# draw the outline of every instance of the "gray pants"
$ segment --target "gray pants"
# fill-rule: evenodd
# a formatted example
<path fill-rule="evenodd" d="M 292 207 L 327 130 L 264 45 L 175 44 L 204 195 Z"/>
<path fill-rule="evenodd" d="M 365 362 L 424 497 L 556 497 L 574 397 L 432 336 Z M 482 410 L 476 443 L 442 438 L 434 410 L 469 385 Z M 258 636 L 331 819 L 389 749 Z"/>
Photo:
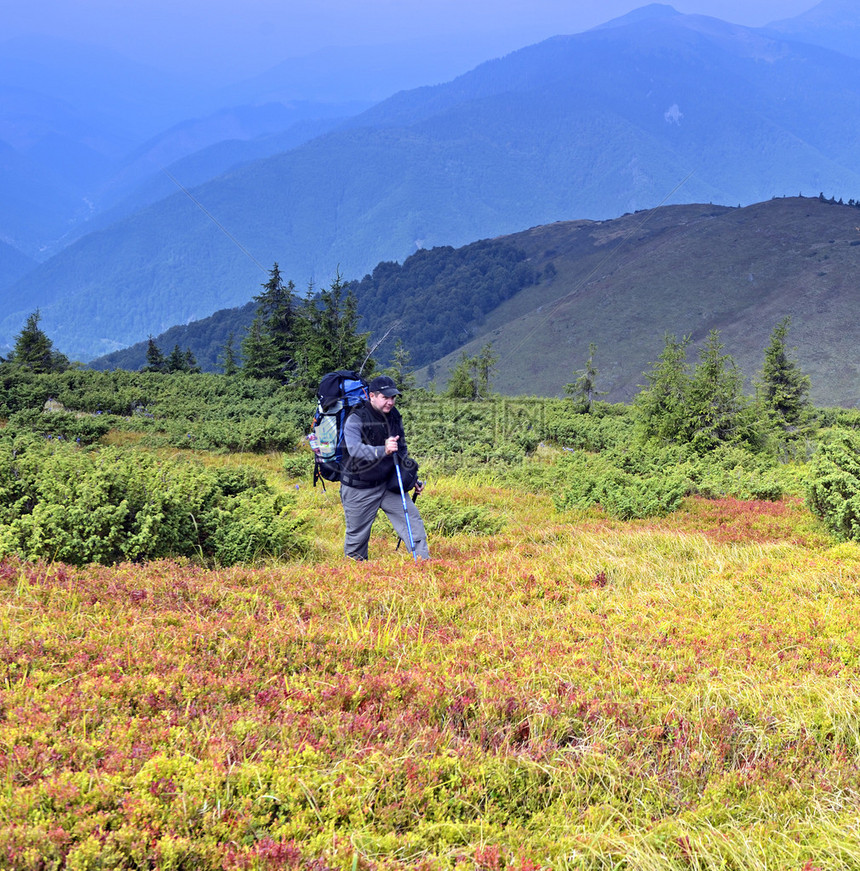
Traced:
<path fill-rule="evenodd" d="M 340 493 L 346 524 L 344 551 L 347 557 L 358 560 L 366 560 L 368 556 L 368 544 L 372 526 L 379 509 L 383 510 L 397 533 L 404 542 L 408 550 L 410 540 L 405 518 L 402 498 L 400 492 L 387 490 L 384 484 L 373 488 L 361 489 L 340 484 Z M 407 495 L 406 504 L 409 516 L 416 555 L 422 559 L 429 559 L 429 553 L 424 525 L 417 507 Z"/>

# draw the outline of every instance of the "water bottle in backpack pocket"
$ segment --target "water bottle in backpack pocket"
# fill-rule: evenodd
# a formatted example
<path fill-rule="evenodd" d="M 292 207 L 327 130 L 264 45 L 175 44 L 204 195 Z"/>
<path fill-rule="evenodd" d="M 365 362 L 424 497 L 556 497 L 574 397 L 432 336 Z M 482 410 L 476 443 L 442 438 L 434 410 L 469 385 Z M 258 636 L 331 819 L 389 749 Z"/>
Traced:
<path fill-rule="evenodd" d="M 319 479 L 331 481 L 339 481 L 341 477 L 342 465 L 344 458 L 343 427 L 348 414 L 369 397 L 366 381 L 353 371 L 343 370 L 326 374 L 321 381 L 317 394 L 318 404 L 313 420 L 314 433 L 319 443 L 314 470 L 314 486 Z"/>
<path fill-rule="evenodd" d="M 327 411 L 319 416 L 319 420 L 314 429 L 318 442 L 318 456 L 323 460 L 330 460 L 336 455 L 338 444 L 338 424 L 337 417 L 342 409 L 342 403 L 337 403 L 337 407 Z"/>

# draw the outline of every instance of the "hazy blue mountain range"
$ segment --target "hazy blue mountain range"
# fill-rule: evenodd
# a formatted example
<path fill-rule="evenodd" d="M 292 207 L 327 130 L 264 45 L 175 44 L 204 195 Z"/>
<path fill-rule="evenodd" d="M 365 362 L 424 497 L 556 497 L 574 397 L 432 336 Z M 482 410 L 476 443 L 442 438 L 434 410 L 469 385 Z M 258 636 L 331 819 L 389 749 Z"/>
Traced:
<path fill-rule="evenodd" d="M 338 118 L 347 117 L 400 90 L 447 80 L 493 55 L 494 40 L 456 40 L 345 48 L 289 58 L 260 75 L 225 87 L 162 72 L 130 61 L 108 50 L 51 38 L 33 37 L 0 41 L 0 189 L 0 238 L 42 261 L 76 239 L 172 192 L 161 170 L 167 168 L 186 185 L 197 185 L 239 164 L 290 149 L 334 127 Z"/>
<path fill-rule="evenodd" d="M 808 43 L 839 51 L 853 57 L 860 57 L 860 24 L 855 0 L 825 0 L 806 12 L 793 18 L 775 22 L 768 26 L 768 30 Z"/>
<path fill-rule="evenodd" d="M 304 103 L 292 106 L 271 102 L 262 106 L 246 106 L 221 111 L 200 120 L 185 122 L 136 149 L 111 175 L 97 192 L 101 210 L 68 232 L 60 241 L 60 248 L 92 232 L 101 230 L 182 189 L 189 189 L 248 162 L 290 150 L 338 126 L 346 116 L 364 107 L 353 104 L 324 105 Z"/>
<path fill-rule="evenodd" d="M 104 49 L 47 38 L 19 38 L 0 43 L 0 146 L 4 158 L 0 163 L 0 183 L 4 192 L 0 205 L 0 238 L 37 258 L 41 249 L 58 239 L 92 213 L 96 188 L 128 151 L 170 125 L 180 122 L 193 111 L 194 96 L 187 85 Z"/>
<path fill-rule="evenodd" d="M 459 248 L 439 247 L 415 253 L 400 264 L 385 261 L 352 288 L 359 293 L 361 324 L 379 344 L 375 357 L 384 364 L 398 339 L 409 349 L 423 379 L 444 390 L 449 371 L 463 353 L 474 355 L 489 341 L 500 358 L 493 387 L 508 395 L 560 395 L 584 365 L 591 341 L 597 344 L 598 387 L 612 401 L 629 400 L 644 382 L 643 375 L 660 353 L 666 333 L 691 337 L 690 364 L 708 331 L 718 329 L 726 348 L 750 380 L 759 372 L 772 329 L 786 315 L 793 319 L 788 344 L 797 347 L 797 360 L 812 379 L 812 394 L 817 404 L 860 406 L 860 323 L 854 314 L 860 303 L 860 204 L 793 197 L 779 198 L 741 208 L 706 204 L 665 206 L 606 221 L 561 221 Z M 204 369 L 218 372 L 218 359 L 231 332 L 237 349 L 255 308 L 251 303 L 158 335 L 155 340 L 165 355 L 175 346 L 191 349 Z M 142 368 L 146 360 L 146 342 L 94 361 L 96 368 Z"/>
<path fill-rule="evenodd" d="M 5 243 L 0 240 L 0 287 L 17 281 L 29 272 L 36 266 L 36 262 L 22 253 L 17 249 Z"/>
<path fill-rule="evenodd" d="M 185 176 L 183 184 L 194 185 L 225 172 L 236 164 L 287 150 L 333 127 L 337 120 L 369 107 L 371 100 L 257 102 L 217 105 L 214 97 L 184 81 L 126 61 L 110 52 L 48 39 L 21 39 L 0 43 L 0 181 L 5 194 L 0 202 L 0 237 L 38 259 L 44 259 L 87 232 L 105 225 L 105 213 L 110 212 L 113 221 L 176 190 L 161 171 L 169 167 Z M 194 155 L 189 165 L 182 160 Z"/>
<path fill-rule="evenodd" d="M 456 245 L 552 221 L 574 218 L 607 218 L 665 202 L 749 203 L 788 193 L 859 195 L 860 61 L 832 51 L 707 18 L 681 15 L 664 6 L 653 6 L 585 34 L 556 38 L 486 63 L 448 83 L 399 93 L 324 135 L 278 155 L 241 166 L 192 189 L 197 204 L 180 191 L 74 243 L 3 292 L 6 303 L 0 336 L 11 337 L 35 305 L 42 307 L 44 325 L 62 351 L 83 359 L 248 300 L 275 259 L 298 286 L 326 281 L 338 267 L 346 277 L 359 277 L 383 260 L 402 260 L 421 247 Z"/>
<path fill-rule="evenodd" d="M 307 55 L 289 58 L 257 76 L 222 89 L 216 95 L 221 105 L 238 105 L 261 102 L 290 102 L 302 100 L 324 103 L 342 103 L 346 101 L 379 102 L 397 92 L 445 82 L 465 73 L 487 59 L 508 53 L 500 47 L 500 38 L 470 34 L 461 38 L 451 37 L 435 40 L 415 40 L 394 44 L 346 47 L 319 50 Z"/>

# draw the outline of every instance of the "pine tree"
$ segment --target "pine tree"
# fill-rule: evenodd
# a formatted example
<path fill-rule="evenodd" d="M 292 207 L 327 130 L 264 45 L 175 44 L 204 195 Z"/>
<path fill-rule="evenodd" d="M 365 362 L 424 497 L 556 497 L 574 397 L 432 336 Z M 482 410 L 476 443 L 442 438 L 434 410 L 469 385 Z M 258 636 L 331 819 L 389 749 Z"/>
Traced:
<path fill-rule="evenodd" d="M 385 370 L 386 374 L 390 375 L 398 386 L 403 391 L 409 391 L 415 387 L 416 381 L 413 371 L 410 365 L 410 354 L 403 344 L 401 339 L 398 338 L 395 343 L 390 366 Z"/>
<path fill-rule="evenodd" d="M 589 353 L 584 370 L 579 370 L 575 373 L 577 377 L 575 381 L 564 386 L 565 393 L 570 397 L 578 411 L 586 413 L 590 412 L 595 397 L 605 394 L 596 390 L 596 380 L 599 373 L 594 364 L 594 358 L 597 348 L 596 343 L 589 343 Z"/>
<path fill-rule="evenodd" d="M 198 364 L 195 356 L 189 347 L 184 353 L 184 363 L 185 369 L 183 370 L 192 373 L 199 374 L 202 370 Z"/>
<path fill-rule="evenodd" d="M 345 285 L 338 273 L 329 288 L 314 295 L 310 293 L 297 312 L 296 349 L 296 381 L 307 389 L 314 389 L 326 372 L 342 369 L 369 372 L 373 372 L 374 364 L 369 357 L 368 343 L 369 333 L 358 333 L 359 318 L 356 298 L 352 290 Z"/>
<path fill-rule="evenodd" d="M 155 342 L 154 338 L 150 334 L 148 341 L 146 356 L 146 364 L 141 371 L 148 372 L 152 372 L 163 373 L 167 371 L 167 362 L 163 354 Z"/>
<path fill-rule="evenodd" d="M 635 397 L 634 406 L 639 430 L 643 438 L 656 440 L 662 443 L 671 443 L 677 441 L 686 419 L 686 406 L 690 383 L 686 356 L 690 338 L 677 339 L 674 335 L 666 334 L 664 341 L 664 348 L 650 372 L 644 374 L 648 385 Z"/>
<path fill-rule="evenodd" d="M 496 370 L 496 365 L 498 362 L 498 355 L 493 352 L 492 342 L 484 345 L 475 359 L 475 369 L 477 377 L 477 391 L 479 398 L 485 399 L 489 399 L 491 395 L 491 379 Z"/>
<path fill-rule="evenodd" d="M 220 358 L 223 374 L 229 376 L 235 375 L 240 370 L 237 362 L 234 344 L 235 344 L 235 337 L 233 332 L 230 332 L 223 349 L 223 352 Z"/>
<path fill-rule="evenodd" d="M 166 360 L 166 371 L 170 373 L 174 373 L 187 371 L 186 359 L 177 342 Z"/>
<path fill-rule="evenodd" d="M 269 272 L 269 279 L 263 286 L 263 292 L 253 298 L 258 303 L 256 315 L 248 334 L 242 344 L 243 374 L 255 378 L 274 378 L 283 382 L 290 381 L 295 367 L 295 352 L 297 325 L 296 314 L 295 285 L 290 281 L 285 286 L 277 261 Z"/>
<path fill-rule="evenodd" d="M 498 359 L 492 348 L 492 343 L 487 343 L 476 356 L 469 357 L 464 351 L 455 368 L 451 371 L 446 392 L 449 397 L 470 400 L 489 399 L 491 395 L 491 377 Z"/>
<path fill-rule="evenodd" d="M 245 377 L 257 379 L 271 377 L 274 356 L 272 350 L 272 344 L 269 336 L 265 331 L 264 324 L 260 318 L 255 318 L 242 342 L 242 352 L 243 362 L 241 371 Z"/>
<path fill-rule="evenodd" d="M 16 337 L 13 349 L 5 364 L 37 373 L 59 372 L 69 369 L 71 365 L 67 357 L 54 349 L 51 341 L 39 325 L 41 318 L 41 314 L 38 309 L 27 318 L 24 328 Z"/>
<path fill-rule="evenodd" d="M 689 442 L 698 450 L 711 450 L 720 444 L 751 440 L 753 417 L 748 399 L 742 392 L 744 377 L 729 354 L 722 353 L 724 347 L 720 340 L 718 331 L 712 329 L 700 353 L 700 359 L 688 386 L 686 419 L 682 431 L 685 440 Z"/>
<path fill-rule="evenodd" d="M 809 398 L 810 378 L 804 374 L 786 346 L 786 339 L 790 324 L 790 317 L 786 317 L 774 327 L 765 353 L 763 367 L 757 382 L 757 398 L 761 409 L 772 424 L 785 432 L 803 425 L 808 419 L 811 406 Z"/>
<path fill-rule="evenodd" d="M 458 363 L 450 373 L 446 391 L 448 397 L 472 401 L 477 399 L 479 395 L 478 390 L 476 366 L 474 357 L 470 357 L 463 351 Z"/>

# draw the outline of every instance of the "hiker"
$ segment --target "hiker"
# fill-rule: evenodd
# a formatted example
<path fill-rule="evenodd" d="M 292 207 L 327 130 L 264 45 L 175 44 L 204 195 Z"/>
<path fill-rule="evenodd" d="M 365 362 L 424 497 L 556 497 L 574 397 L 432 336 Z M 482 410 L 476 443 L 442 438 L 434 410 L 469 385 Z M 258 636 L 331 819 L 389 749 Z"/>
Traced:
<path fill-rule="evenodd" d="M 423 490 L 423 484 L 417 480 L 417 463 L 408 455 L 401 415 L 395 407 L 396 397 L 402 394 L 389 376 L 377 376 L 368 385 L 369 399 L 348 416 L 344 428 L 346 452 L 340 490 L 346 525 L 344 550 L 347 557 L 357 560 L 367 560 L 368 544 L 372 525 L 380 508 L 385 512 L 402 541 L 410 542 L 410 526 L 415 556 L 420 559 L 429 559 L 425 528 L 419 512 L 413 500 L 403 498 L 398 480 L 395 459 L 399 462 L 404 492 L 415 487 L 416 496 Z M 403 504 L 410 515 L 408 528 Z"/>

